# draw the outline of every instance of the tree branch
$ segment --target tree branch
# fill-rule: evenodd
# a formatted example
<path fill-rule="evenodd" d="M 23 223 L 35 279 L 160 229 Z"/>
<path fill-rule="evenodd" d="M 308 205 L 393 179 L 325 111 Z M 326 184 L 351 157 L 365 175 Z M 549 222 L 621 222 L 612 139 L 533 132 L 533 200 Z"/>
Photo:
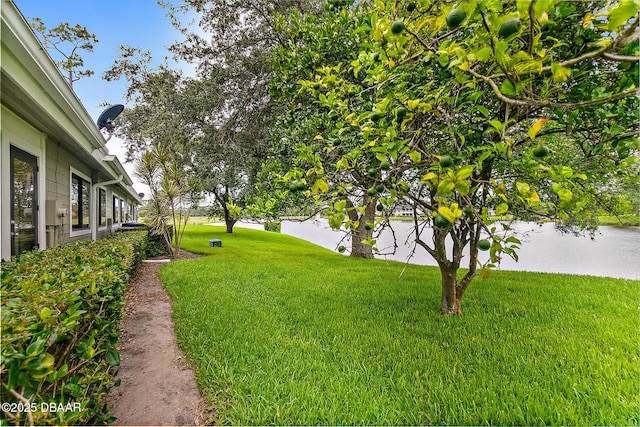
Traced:
<path fill-rule="evenodd" d="M 618 55 L 610 53 L 604 52 L 606 53 L 603 53 L 602 57 L 609 60 L 619 62 L 625 62 L 636 63 L 640 62 L 640 57 L 638 56 L 628 56 Z"/>
<path fill-rule="evenodd" d="M 623 98 L 634 95 L 640 95 L 640 89 L 631 88 L 610 96 L 587 101 L 571 103 L 560 103 L 548 101 L 528 99 L 524 100 L 510 98 L 502 94 L 497 83 L 490 78 L 480 74 L 471 69 L 469 71 L 473 76 L 486 82 L 491 86 L 496 96 L 502 101 L 510 105 L 525 106 L 533 106 L 559 108 L 566 108 L 571 109 L 588 107 Z"/>

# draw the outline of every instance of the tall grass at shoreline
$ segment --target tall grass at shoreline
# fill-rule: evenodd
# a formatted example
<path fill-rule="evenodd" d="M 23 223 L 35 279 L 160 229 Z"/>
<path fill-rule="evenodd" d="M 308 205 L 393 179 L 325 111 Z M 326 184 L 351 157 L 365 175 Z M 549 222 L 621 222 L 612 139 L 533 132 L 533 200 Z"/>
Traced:
<path fill-rule="evenodd" d="M 638 294 L 640 281 L 540 273 L 496 272 L 487 280 L 474 282 L 463 299 L 463 317 L 443 317 L 438 314 L 440 285 L 438 268 L 375 260 L 352 259 L 286 235 L 237 228 L 230 236 L 221 227 L 188 226 L 183 243 L 184 249 L 210 255 L 203 258 L 166 264 L 160 276 L 172 296 L 178 341 L 196 370 L 199 387 L 216 411 L 216 424 L 352 425 L 638 425 L 640 398 Z M 222 239 L 223 248 L 208 248 L 210 238 Z"/>

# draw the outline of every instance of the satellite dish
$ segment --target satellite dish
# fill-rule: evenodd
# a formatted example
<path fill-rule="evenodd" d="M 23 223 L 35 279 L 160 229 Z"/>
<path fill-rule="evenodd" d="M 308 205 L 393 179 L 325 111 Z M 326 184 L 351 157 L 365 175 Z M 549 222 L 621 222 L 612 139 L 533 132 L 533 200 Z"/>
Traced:
<path fill-rule="evenodd" d="M 124 109 L 124 106 L 120 104 L 115 104 L 110 106 L 101 113 L 97 120 L 97 125 L 99 130 L 106 129 L 109 134 L 108 140 L 113 132 L 115 128 L 115 124 L 113 121 L 121 114 Z"/>

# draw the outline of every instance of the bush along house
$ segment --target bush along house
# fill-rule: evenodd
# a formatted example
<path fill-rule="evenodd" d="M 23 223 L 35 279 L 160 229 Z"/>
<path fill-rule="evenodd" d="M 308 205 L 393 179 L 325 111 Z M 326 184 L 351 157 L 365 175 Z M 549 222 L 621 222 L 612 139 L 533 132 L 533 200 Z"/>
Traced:
<path fill-rule="evenodd" d="M 35 248 L 42 249 L 82 239 L 99 239 L 126 223 L 137 220 L 137 208 L 143 202 L 132 186 L 132 182 L 119 160 L 107 151 L 105 138 L 12 1 L 2 0 L 1 19 L 1 69 L 0 156 L 1 176 L 0 199 L 0 258 L 5 260 L 21 252 Z"/>

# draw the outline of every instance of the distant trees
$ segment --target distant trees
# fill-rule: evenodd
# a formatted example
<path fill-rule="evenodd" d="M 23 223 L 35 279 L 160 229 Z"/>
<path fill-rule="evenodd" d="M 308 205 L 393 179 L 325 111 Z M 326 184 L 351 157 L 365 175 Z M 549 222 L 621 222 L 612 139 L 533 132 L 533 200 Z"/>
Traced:
<path fill-rule="evenodd" d="M 40 35 L 42 43 L 49 52 L 61 57 L 61 59 L 54 59 L 54 61 L 72 88 L 74 82 L 84 77 L 88 77 L 94 74 L 93 70 L 83 69 L 84 61 L 79 51 L 85 51 L 92 52 L 95 44 L 99 42 L 95 35 L 89 32 L 87 28 L 78 24 L 72 26 L 68 23 L 62 23 L 51 29 L 47 28 L 41 18 L 36 17 L 31 20 L 30 25 L 33 30 Z"/>

